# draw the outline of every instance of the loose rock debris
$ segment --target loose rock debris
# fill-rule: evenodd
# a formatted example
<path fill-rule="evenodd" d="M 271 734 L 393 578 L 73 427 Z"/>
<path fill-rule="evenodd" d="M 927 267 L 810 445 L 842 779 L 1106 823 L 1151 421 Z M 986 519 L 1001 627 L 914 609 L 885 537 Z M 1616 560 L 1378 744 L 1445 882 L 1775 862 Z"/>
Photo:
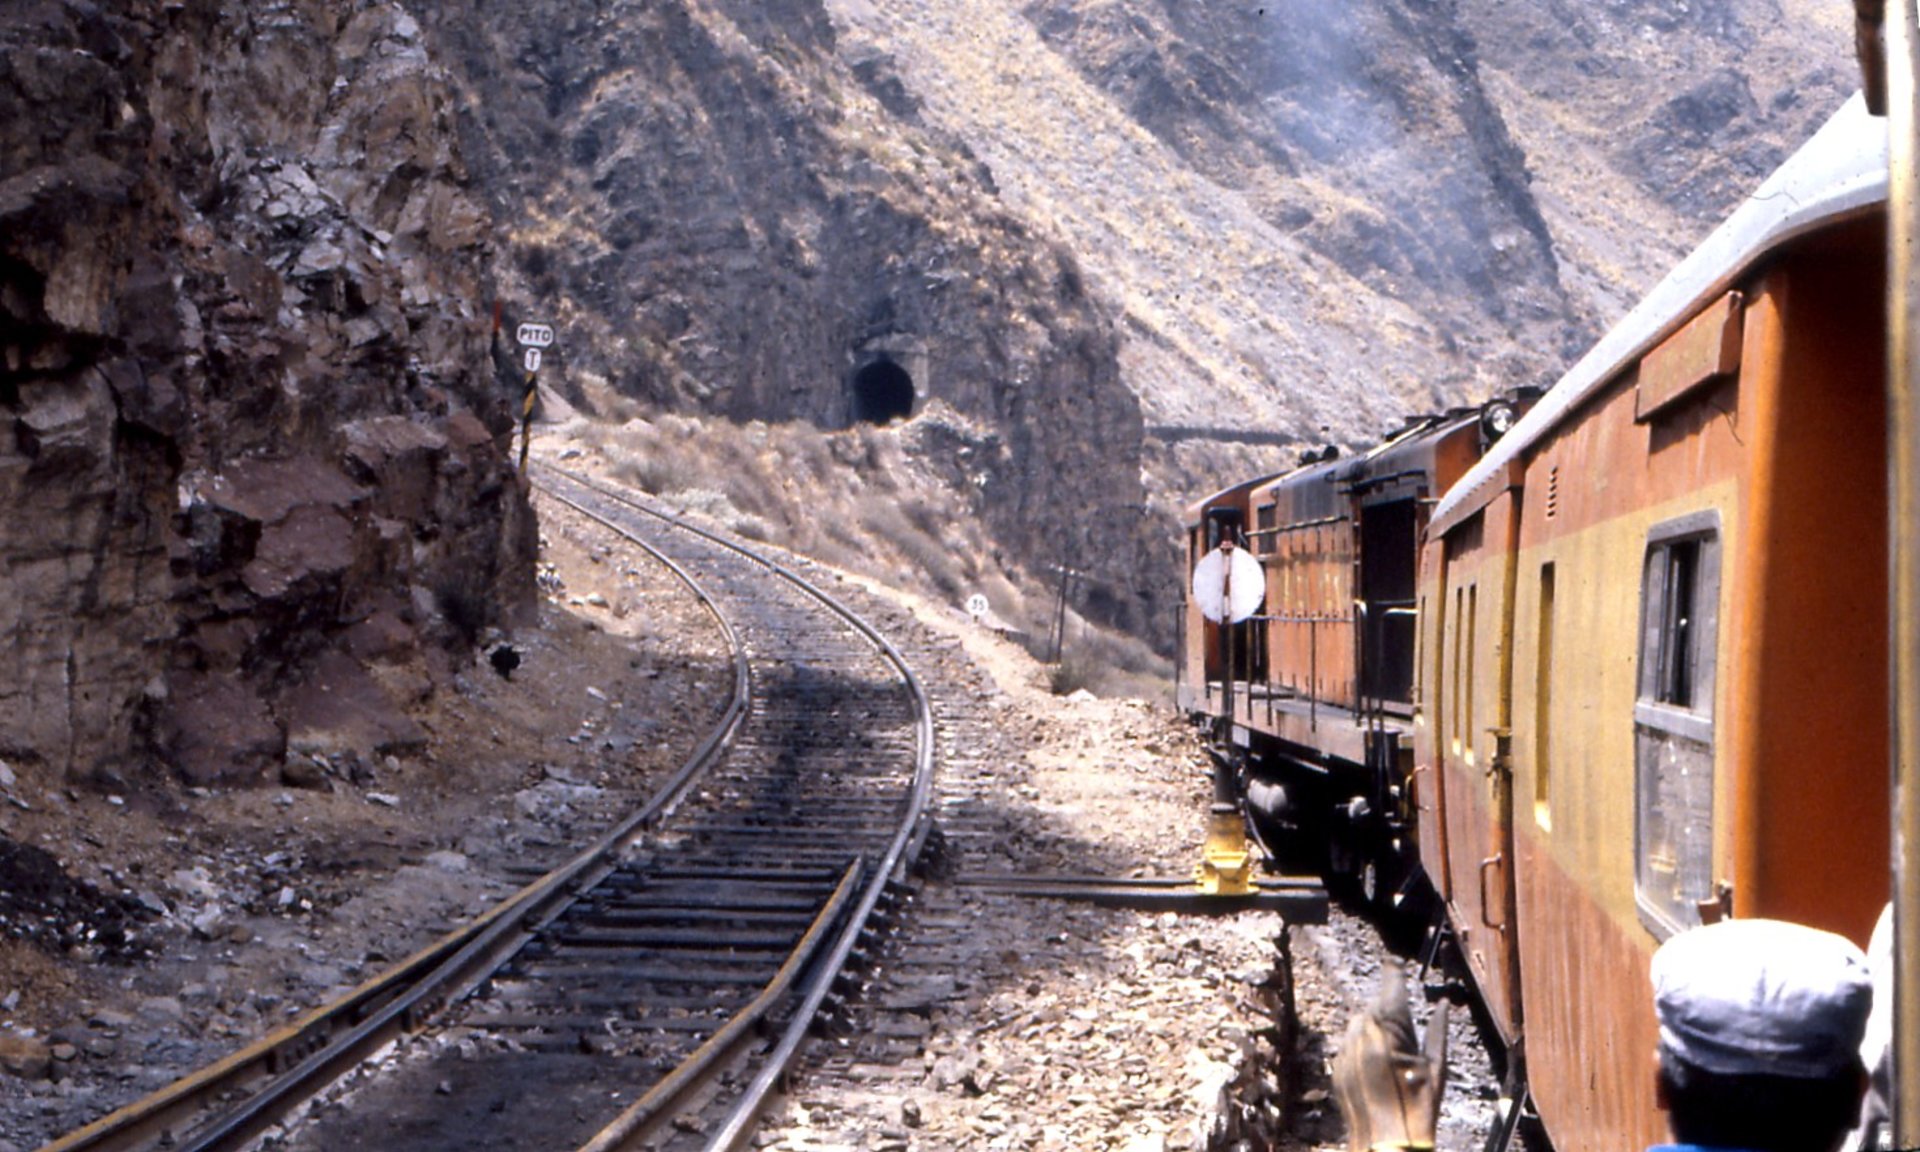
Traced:
<path fill-rule="evenodd" d="M 79 960 L 92 959 L 123 963 L 149 956 L 152 947 L 143 934 L 143 927 L 155 920 L 155 911 L 131 896 L 104 893 L 92 884 L 71 877 L 52 854 L 40 848 L 0 837 L 0 935 Z M 17 992 L 0 993 L 17 1000 Z"/>

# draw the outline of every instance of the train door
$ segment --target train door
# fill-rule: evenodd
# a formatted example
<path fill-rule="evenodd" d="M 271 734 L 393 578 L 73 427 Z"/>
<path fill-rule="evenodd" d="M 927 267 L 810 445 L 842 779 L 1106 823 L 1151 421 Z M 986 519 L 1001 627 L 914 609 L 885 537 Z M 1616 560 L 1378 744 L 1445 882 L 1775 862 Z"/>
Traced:
<path fill-rule="evenodd" d="M 1361 616 L 1360 693 L 1365 702 L 1404 715 L 1411 711 L 1415 620 L 1416 500 L 1409 498 L 1363 505 L 1359 516 L 1360 547 L 1359 598 Z"/>
<path fill-rule="evenodd" d="M 1519 1033 L 1520 1015 L 1514 887 L 1511 769 L 1508 741 L 1510 726 L 1510 616 L 1514 505 L 1512 494 L 1505 494 L 1448 532 L 1445 541 L 1447 622 L 1442 634 L 1442 699 L 1438 747 L 1447 861 L 1452 886 L 1447 896 L 1459 946 L 1498 1029 L 1510 1043 Z"/>
<path fill-rule="evenodd" d="M 1738 775 L 1726 785 L 1732 854 L 1731 903 L 1736 914 L 1796 920 L 1865 940 L 1888 894 L 1888 839 L 1862 832 L 1887 826 L 1886 771 L 1891 740 L 1886 601 L 1887 482 L 1884 459 L 1862 447 L 1877 442 L 1885 425 L 1882 237 L 1874 226 L 1860 226 L 1823 235 L 1816 245 L 1785 260 L 1749 294 L 1740 432 L 1748 448 L 1738 549 L 1731 557 L 1737 593 L 1730 606 L 1739 646 L 1710 734 L 1734 745 L 1724 763 Z"/>
<path fill-rule="evenodd" d="M 1444 540 L 1429 539 L 1420 550 L 1420 601 L 1416 623 L 1420 637 L 1413 732 L 1415 765 L 1410 781 L 1420 860 L 1437 895 L 1451 907 L 1454 889 L 1446 844 L 1445 791 L 1440 778 L 1451 696 L 1445 675 L 1449 666 L 1446 638 L 1450 635 L 1449 586 Z"/>

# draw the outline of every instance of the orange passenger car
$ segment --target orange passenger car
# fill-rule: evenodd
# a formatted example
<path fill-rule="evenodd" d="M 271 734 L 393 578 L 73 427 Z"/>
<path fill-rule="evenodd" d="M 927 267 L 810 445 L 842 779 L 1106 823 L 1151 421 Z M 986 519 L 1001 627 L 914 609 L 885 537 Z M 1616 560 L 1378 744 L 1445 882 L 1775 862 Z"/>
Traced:
<path fill-rule="evenodd" d="M 1779 917 L 1830 929 L 1863 943 L 1888 893 L 1888 690 L 1884 369 L 1885 131 L 1855 100 L 1564 378 L 1436 507 L 1420 557 L 1413 785 L 1420 855 L 1495 1024 L 1523 1056 L 1532 1097 L 1557 1149 L 1646 1147 L 1664 1135 L 1648 1065 L 1657 1040 L 1646 973 L 1651 952 L 1667 935 L 1720 916 Z"/>

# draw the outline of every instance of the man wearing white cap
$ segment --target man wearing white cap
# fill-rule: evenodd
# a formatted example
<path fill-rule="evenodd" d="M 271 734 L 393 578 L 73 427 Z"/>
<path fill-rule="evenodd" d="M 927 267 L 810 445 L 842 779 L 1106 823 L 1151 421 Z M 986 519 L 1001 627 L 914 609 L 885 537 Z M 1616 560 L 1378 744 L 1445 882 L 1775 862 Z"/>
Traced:
<path fill-rule="evenodd" d="M 1682 933 L 1666 942 L 1654 955 L 1651 970 L 1660 1035 L 1657 1095 L 1677 1144 L 1661 1148 L 1737 1149 L 1746 1152 L 1834 1152 L 1857 1119 L 1866 1076 L 1858 1053 L 1872 998 L 1866 958 L 1856 946 L 1840 936 L 1795 924 L 1759 919 L 1728 921 Z"/>

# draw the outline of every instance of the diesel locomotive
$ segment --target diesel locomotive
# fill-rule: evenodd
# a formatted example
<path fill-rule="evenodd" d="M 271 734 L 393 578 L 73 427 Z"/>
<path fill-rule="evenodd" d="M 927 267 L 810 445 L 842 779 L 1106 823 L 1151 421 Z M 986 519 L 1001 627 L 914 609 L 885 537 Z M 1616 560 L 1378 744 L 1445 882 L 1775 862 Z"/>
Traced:
<path fill-rule="evenodd" d="M 1265 601 L 1244 620 L 1215 622 L 1190 605 L 1182 638 L 1180 704 L 1216 731 L 1222 754 L 1238 765 L 1251 821 L 1276 856 L 1307 855 L 1368 899 L 1426 891 L 1511 1059 L 1514 1099 L 1529 1098 L 1556 1148 L 1641 1148 L 1664 1138 L 1648 1063 L 1657 1042 L 1647 972 L 1651 952 L 1669 935 L 1723 917 L 1778 917 L 1829 929 L 1863 944 L 1889 894 L 1890 635 L 1887 338 L 1887 128 L 1855 97 L 1549 390 L 1412 422 L 1370 452 L 1240 484 L 1196 502 L 1187 522 L 1189 567 L 1230 537 L 1262 562 Z"/>

